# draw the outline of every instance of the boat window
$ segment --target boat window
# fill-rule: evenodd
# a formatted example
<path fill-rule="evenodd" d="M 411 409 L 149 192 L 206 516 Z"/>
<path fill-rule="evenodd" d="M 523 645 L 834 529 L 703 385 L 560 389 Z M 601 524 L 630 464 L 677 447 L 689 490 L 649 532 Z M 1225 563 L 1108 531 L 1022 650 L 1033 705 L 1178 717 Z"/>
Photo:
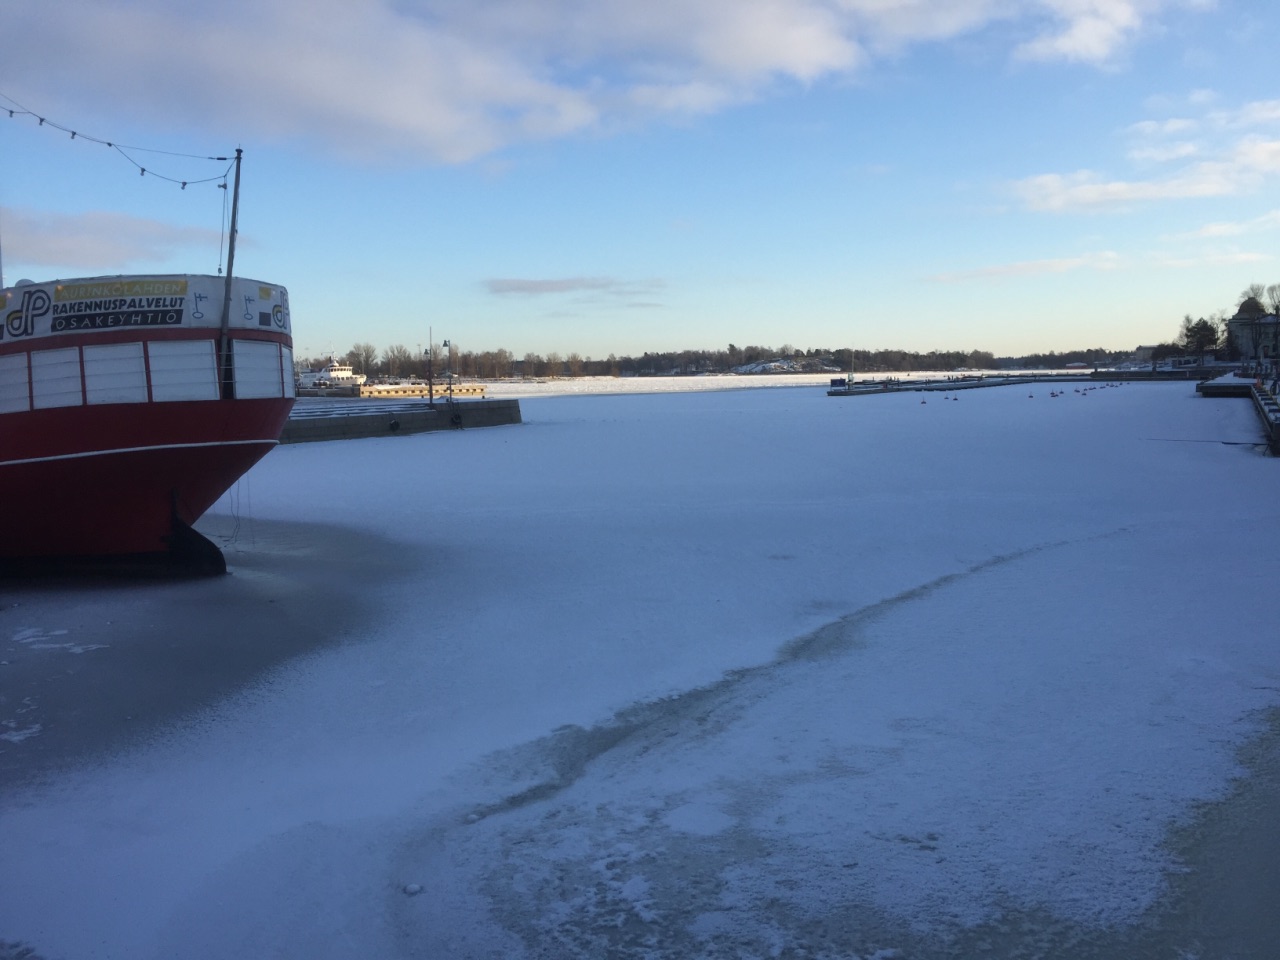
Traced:
<path fill-rule="evenodd" d="M 28 370 L 28 355 L 24 353 L 0 356 L 0 413 L 29 411 L 30 404 Z"/>
<path fill-rule="evenodd" d="M 31 352 L 31 372 L 33 405 L 36 409 L 75 406 L 83 404 L 80 351 L 77 347 L 55 349 Z"/>
<path fill-rule="evenodd" d="M 83 346 L 83 355 L 86 399 L 89 404 L 125 403 L 139 403 L 147 401 L 146 369 L 142 342 Z"/>
<path fill-rule="evenodd" d="M 167 401 L 217 400 L 220 395 L 215 354 L 215 341 L 209 340 L 152 341 L 147 344 L 153 401 Z"/>
<path fill-rule="evenodd" d="M 282 364 L 279 345 L 273 341 L 233 340 L 233 353 L 236 399 L 280 397 L 284 395 L 282 380 Z"/>
<path fill-rule="evenodd" d="M 281 373 L 281 379 L 284 386 L 284 396 L 292 398 L 296 396 L 294 369 L 293 352 L 291 348 L 282 345 L 280 361 Z"/>

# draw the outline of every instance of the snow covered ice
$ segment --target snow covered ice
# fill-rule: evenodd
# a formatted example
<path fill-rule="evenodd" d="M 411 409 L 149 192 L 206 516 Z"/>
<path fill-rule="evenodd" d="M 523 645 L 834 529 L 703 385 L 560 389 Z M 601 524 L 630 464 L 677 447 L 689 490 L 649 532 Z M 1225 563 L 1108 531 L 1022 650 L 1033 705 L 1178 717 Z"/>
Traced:
<path fill-rule="evenodd" d="M 1280 695 L 1280 655 L 1274 625 L 1277 472 L 1247 402 L 1197 399 L 1190 384 L 1127 385 L 1059 394 L 1013 387 L 968 391 L 953 402 L 913 393 L 830 399 L 819 386 L 624 395 L 541 396 L 522 400 L 522 426 L 282 447 L 261 462 L 200 526 L 227 541 L 231 578 L 188 586 L 145 584 L 89 593 L 9 589 L 0 605 L 0 648 L 103 670 L 129 646 L 128 629 L 104 642 L 87 624 L 147 620 L 181 643 L 186 597 L 217 591 L 230 614 L 276 601 L 295 614 L 270 628 L 325 631 L 326 612 L 293 599 L 319 561 L 350 572 L 325 583 L 333 633 L 216 699 L 120 742 L 5 785 L 0 793 L 0 938 L 48 957 L 720 957 L 1215 956 L 1211 932 L 1177 918 L 1181 885 L 1198 870 L 1174 839 L 1248 774 L 1238 750 L 1268 735 Z M 0 721 L 38 733 L 0 748 L 29 749 L 51 734 L 34 694 L 20 718 L 6 699 Z"/>

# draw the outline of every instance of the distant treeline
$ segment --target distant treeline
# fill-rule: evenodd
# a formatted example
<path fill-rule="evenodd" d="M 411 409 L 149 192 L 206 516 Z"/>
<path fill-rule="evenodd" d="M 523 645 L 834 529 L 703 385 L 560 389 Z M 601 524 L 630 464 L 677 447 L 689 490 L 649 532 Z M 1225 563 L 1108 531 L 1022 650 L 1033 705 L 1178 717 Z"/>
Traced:
<path fill-rule="evenodd" d="M 1060 369 L 1069 364 L 1084 363 L 1089 365 L 1106 366 L 1132 358 L 1133 351 L 1111 351 L 1101 348 L 1069 351 L 1062 353 L 1051 352 L 1040 354 L 1031 354 L 1020 357 L 1002 357 L 996 359 L 997 369 Z"/>
<path fill-rule="evenodd" d="M 429 353 L 418 354 L 402 345 L 394 345 L 381 352 L 371 343 L 357 343 L 341 359 L 351 364 L 356 371 L 371 377 L 425 377 L 429 371 L 436 377 L 451 373 L 459 377 L 482 379 L 600 376 L 655 376 L 727 373 L 771 363 L 789 372 L 818 372 L 829 370 L 858 373 L 886 373 L 1023 368 L 1057 368 L 1076 362 L 1103 365 L 1128 357 L 1128 353 L 1096 349 L 997 358 L 987 351 L 932 351 L 925 353 L 900 350 L 871 350 L 817 348 L 802 350 L 788 344 L 778 347 L 728 345 L 726 349 L 647 352 L 638 357 L 610 355 L 602 360 L 573 353 L 524 354 L 521 358 L 504 349 L 477 351 L 460 350 L 456 345 L 433 345 Z M 299 358 L 299 366 L 305 369 L 320 369 L 330 357 Z"/>

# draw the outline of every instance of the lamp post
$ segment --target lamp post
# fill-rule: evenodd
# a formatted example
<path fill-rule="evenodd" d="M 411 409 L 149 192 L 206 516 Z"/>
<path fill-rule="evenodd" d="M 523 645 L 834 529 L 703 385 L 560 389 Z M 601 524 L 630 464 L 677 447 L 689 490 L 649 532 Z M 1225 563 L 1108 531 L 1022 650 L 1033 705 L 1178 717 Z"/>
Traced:
<path fill-rule="evenodd" d="M 428 398 L 430 406 L 434 406 L 432 348 L 430 342 L 424 354 L 428 387 Z"/>
<path fill-rule="evenodd" d="M 451 368 L 452 353 L 450 340 L 447 339 L 443 341 L 442 345 L 446 352 L 446 375 L 448 383 L 448 389 L 449 403 L 453 404 L 453 376 Z"/>
<path fill-rule="evenodd" d="M 1253 361 L 1252 372 L 1255 377 L 1259 376 L 1261 361 L 1262 339 L 1261 320 L 1258 316 L 1254 316 L 1250 324 L 1250 331 L 1254 357 Z"/>

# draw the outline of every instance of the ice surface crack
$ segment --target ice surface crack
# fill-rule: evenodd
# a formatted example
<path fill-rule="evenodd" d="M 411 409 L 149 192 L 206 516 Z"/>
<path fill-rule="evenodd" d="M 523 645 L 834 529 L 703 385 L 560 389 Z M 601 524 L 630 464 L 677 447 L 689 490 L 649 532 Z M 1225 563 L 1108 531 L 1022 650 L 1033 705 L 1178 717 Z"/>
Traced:
<path fill-rule="evenodd" d="M 966 569 L 941 576 L 843 616 L 785 644 L 773 665 L 792 661 L 821 659 L 840 654 L 857 645 L 857 629 L 882 617 L 911 602 L 920 599 L 961 580 L 988 570 L 1014 562 L 1047 550 L 1064 546 L 1076 541 L 1058 541 L 1033 546 L 991 557 Z"/>
<path fill-rule="evenodd" d="M 632 743 L 640 753 L 675 736 L 704 737 L 725 726 L 741 709 L 730 709 L 739 700 L 743 710 L 749 698 L 741 697 L 747 686 L 796 661 L 813 660 L 837 656 L 858 647 L 858 628 L 903 606 L 968 577 L 1080 540 L 1066 540 L 1032 546 L 991 557 L 956 573 L 947 574 L 860 609 L 787 643 L 773 660 L 762 665 L 732 670 L 714 683 L 657 700 L 641 702 L 617 712 L 612 719 L 587 729 L 576 725 L 563 726 L 544 737 L 509 752 L 504 759 L 526 769 L 531 761 L 550 767 L 550 775 L 495 802 L 474 807 L 464 818 L 468 824 L 553 798 L 579 780 L 594 761 L 625 743 Z M 1117 530 L 1084 540 L 1113 536 Z"/>

